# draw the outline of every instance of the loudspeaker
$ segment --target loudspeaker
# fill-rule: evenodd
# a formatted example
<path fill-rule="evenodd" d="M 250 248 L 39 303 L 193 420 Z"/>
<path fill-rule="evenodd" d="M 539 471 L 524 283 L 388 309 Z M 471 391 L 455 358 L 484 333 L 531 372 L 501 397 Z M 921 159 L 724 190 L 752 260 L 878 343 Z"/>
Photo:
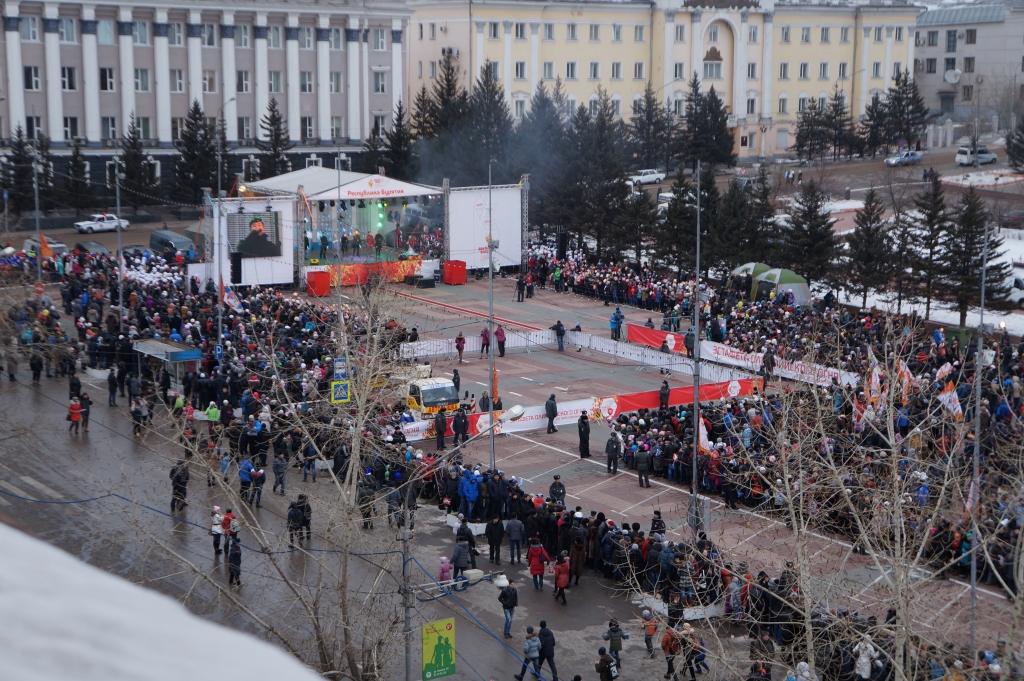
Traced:
<path fill-rule="evenodd" d="M 238 252 L 230 253 L 230 284 L 242 284 L 242 254 Z"/>
<path fill-rule="evenodd" d="M 569 239 L 569 233 L 564 231 L 557 234 L 557 251 L 556 256 L 559 261 L 565 260 L 567 256 L 567 252 Z"/>

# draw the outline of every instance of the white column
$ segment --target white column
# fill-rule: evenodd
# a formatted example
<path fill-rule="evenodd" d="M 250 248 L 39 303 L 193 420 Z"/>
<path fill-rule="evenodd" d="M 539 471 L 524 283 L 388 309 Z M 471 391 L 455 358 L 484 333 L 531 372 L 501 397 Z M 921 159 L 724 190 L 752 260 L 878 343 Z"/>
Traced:
<path fill-rule="evenodd" d="M 201 33 L 202 29 L 201 20 L 201 14 L 199 10 L 190 10 L 186 31 L 188 68 L 189 108 L 193 101 L 198 101 L 201 107 L 205 110 L 202 86 L 202 52 Z"/>
<path fill-rule="evenodd" d="M 747 63 L 747 48 L 749 11 L 741 12 L 740 34 L 736 38 L 734 54 L 735 59 L 732 110 L 738 125 L 746 120 Z"/>
<path fill-rule="evenodd" d="M 362 128 L 360 116 L 361 109 L 360 102 L 360 69 L 359 65 L 360 51 L 360 42 L 359 19 L 350 16 L 346 33 L 347 55 L 347 80 L 345 89 L 347 102 L 347 118 L 345 122 L 351 144 L 359 144 L 362 139 Z"/>
<path fill-rule="evenodd" d="M 97 24 L 95 17 L 95 8 L 91 5 L 83 5 L 80 26 L 82 46 L 82 73 L 80 77 L 80 81 L 84 96 L 84 134 L 90 146 L 99 146 L 101 136 L 98 79 Z"/>
<path fill-rule="evenodd" d="M 539 22 L 530 22 L 531 35 L 530 56 L 530 79 L 531 91 L 530 89 L 531 98 L 536 91 L 538 86 L 539 80 L 540 57 L 539 56 Z"/>
<path fill-rule="evenodd" d="M 915 66 L 914 62 L 915 54 L 915 34 L 916 26 L 909 26 L 904 29 L 906 31 L 905 36 L 906 36 L 905 41 L 907 45 L 907 56 L 905 64 L 905 68 L 909 70 L 911 78 L 915 78 Z"/>
<path fill-rule="evenodd" d="M 329 43 L 330 35 L 330 15 L 322 14 L 318 16 L 318 24 L 316 30 L 317 70 L 317 116 L 318 136 L 322 144 L 329 145 L 331 141 L 331 122 L 330 65 Z"/>
<path fill-rule="evenodd" d="M 484 53 L 485 41 L 485 35 L 484 33 L 486 22 L 475 21 L 476 29 L 476 57 L 473 71 L 469 74 L 469 90 L 472 91 L 476 80 L 479 76 L 483 67 L 486 62 L 486 58 Z"/>
<path fill-rule="evenodd" d="M 58 3 L 46 3 L 44 7 L 43 27 L 44 39 L 45 61 L 46 105 L 47 119 L 46 130 L 54 147 L 64 146 L 63 133 L 63 101 L 61 77 L 60 48 L 58 30 Z"/>
<path fill-rule="evenodd" d="M 674 53 L 675 31 L 675 10 L 664 10 L 665 21 L 664 40 L 663 79 L 664 99 L 667 104 L 671 102 L 673 92 L 674 88 L 671 86 L 675 76 L 674 72 L 675 58 Z"/>
<path fill-rule="evenodd" d="M 255 138 L 266 140 L 267 136 L 260 126 L 260 120 L 266 113 L 269 102 L 269 84 L 267 30 L 267 17 L 264 12 L 256 15 L 253 31 L 255 50 L 254 60 L 255 114 L 251 121 L 251 129 Z"/>
<path fill-rule="evenodd" d="M 24 133 L 25 126 L 24 87 L 21 50 L 20 29 L 17 4 L 7 3 L 5 10 L 11 14 L 4 17 L 5 40 L 6 46 L 8 113 L 10 118 L 8 130 L 8 136 L 13 137 L 16 128 L 20 127 Z"/>
<path fill-rule="evenodd" d="M 701 20 L 702 16 L 701 10 L 691 10 L 691 29 L 690 33 L 691 49 L 691 57 L 687 81 L 688 82 L 693 72 L 698 73 L 698 78 L 702 78 L 703 48 L 703 33 Z"/>
<path fill-rule="evenodd" d="M 121 120 L 117 121 L 117 135 L 122 134 L 135 110 L 134 71 L 134 49 L 132 29 L 133 28 L 131 7 L 120 7 L 119 12 L 118 28 L 119 52 L 119 85 L 121 96 Z"/>
<path fill-rule="evenodd" d="M 885 29 L 886 36 L 885 53 L 885 62 L 884 66 L 885 70 L 883 74 L 884 84 L 888 87 L 892 78 L 892 63 L 893 35 L 894 27 L 888 25 Z"/>
<path fill-rule="evenodd" d="M 772 50 L 773 46 L 773 13 L 764 13 L 762 34 L 763 50 L 761 80 L 762 117 L 766 122 L 773 116 L 773 96 L 772 85 L 776 75 L 774 67 Z M 765 148 L 764 135 L 762 134 L 762 149 L 761 156 L 765 155 Z"/>
<path fill-rule="evenodd" d="M 373 116 L 369 106 L 369 98 L 370 88 L 369 84 L 371 76 L 368 53 L 369 21 L 367 18 L 363 23 L 363 28 L 361 38 L 361 67 L 360 71 L 361 79 L 362 98 L 363 124 L 362 128 L 363 140 L 370 137 Z"/>
<path fill-rule="evenodd" d="M 512 26 L 512 22 L 507 20 L 503 22 L 503 55 L 502 76 L 504 88 L 505 99 L 510 109 L 512 109 Z"/>
<path fill-rule="evenodd" d="M 290 141 L 295 142 L 299 141 L 301 136 L 300 117 L 299 57 L 298 36 L 298 22 L 299 18 L 297 14 L 288 14 L 287 19 L 287 24 L 285 28 L 286 48 L 286 95 L 287 99 L 286 120 Z"/>
<path fill-rule="evenodd" d="M 403 34 L 402 27 L 402 20 L 397 18 L 392 20 L 391 43 L 391 54 L 392 58 L 391 62 L 392 80 L 391 86 L 392 98 L 392 112 L 397 108 L 398 103 L 402 101 L 402 95 L 405 89 L 403 70 L 403 62 L 404 64 L 402 41 Z M 408 101 L 403 107 L 408 110 Z"/>
<path fill-rule="evenodd" d="M 153 78 L 156 95 L 156 138 L 161 146 L 170 147 L 172 143 L 172 136 L 170 94 L 169 59 L 167 9 L 156 9 L 153 26 L 154 56 L 154 71 Z"/>
<path fill-rule="evenodd" d="M 237 106 L 235 48 L 234 35 L 235 29 L 233 12 L 225 11 L 222 16 L 219 34 L 222 64 L 221 68 L 222 72 L 220 88 L 222 95 L 222 111 L 225 124 L 226 139 L 229 143 L 237 141 Z"/>
<path fill-rule="evenodd" d="M 870 60 L 869 56 L 871 27 L 863 27 L 862 60 L 859 76 L 860 99 L 858 107 L 858 116 L 863 117 L 865 113 L 868 99 L 868 85 Z"/>

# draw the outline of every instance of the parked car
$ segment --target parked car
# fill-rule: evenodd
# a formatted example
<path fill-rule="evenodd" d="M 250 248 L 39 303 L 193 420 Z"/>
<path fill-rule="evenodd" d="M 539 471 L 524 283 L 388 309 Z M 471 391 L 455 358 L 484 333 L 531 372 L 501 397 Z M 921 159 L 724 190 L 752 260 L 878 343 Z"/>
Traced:
<path fill-rule="evenodd" d="M 639 170 L 636 174 L 630 176 L 629 179 L 635 184 L 656 184 L 665 180 L 666 174 L 653 169 Z"/>
<path fill-rule="evenodd" d="M 173 252 L 180 251 L 186 253 L 193 244 L 192 240 L 185 236 L 165 229 L 154 231 L 150 237 L 149 247 L 152 252 L 162 255 L 167 249 Z"/>
<path fill-rule="evenodd" d="M 54 255 L 60 255 L 68 251 L 67 246 L 61 241 L 54 237 L 45 237 L 48 246 L 53 251 Z M 27 253 L 36 251 L 38 244 L 35 237 L 31 237 L 23 242 L 22 251 Z"/>
<path fill-rule="evenodd" d="M 974 165 L 974 154 L 971 147 L 959 147 L 954 161 L 961 166 L 969 166 Z M 978 165 L 994 164 L 998 162 L 998 157 L 987 149 L 987 147 L 979 146 L 977 149 L 977 155 Z"/>
<path fill-rule="evenodd" d="M 1000 218 L 1000 226 L 1004 228 L 1016 229 L 1020 229 L 1024 228 L 1024 210 L 1014 210 L 1003 214 Z"/>
<path fill-rule="evenodd" d="M 84 233 L 89 234 L 102 231 L 113 231 L 117 230 L 119 225 L 122 230 L 126 229 L 129 225 L 129 221 L 105 213 L 94 214 L 84 221 L 76 222 L 74 226 L 79 233 Z"/>
<path fill-rule="evenodd" d="M 75 243 L 74 250 L 90 254 L 110 256 L 111 252 L 107 247 L 95 241 L 81 241 Z"/>
<path fill-rule="evenodd" d="M 1024 277 L 1022 277 L 1021 271 L 1018 269 L 1008 277 L 1007 283 L 1011 285 L 1010 291 L 1008 297 L 1011 302 L 1013 302 L 1016 307 L 1024 309 Z"/>
<path fill-rule="evenodd" d="M 915 165 L 921 162 L 923 156 L 920 152 L 910 151 L 903 151 L 885 159 L 885 165 L 891 167 L 900 166 Z"/>

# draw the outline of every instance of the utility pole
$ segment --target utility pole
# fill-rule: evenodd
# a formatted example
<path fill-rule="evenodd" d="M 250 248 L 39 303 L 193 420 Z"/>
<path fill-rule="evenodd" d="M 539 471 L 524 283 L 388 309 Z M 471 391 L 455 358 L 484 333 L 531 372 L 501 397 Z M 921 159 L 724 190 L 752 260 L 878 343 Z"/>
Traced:
<path fill-rule="evenodd" d="M 120 170 L 121 161 L 120 156 L 114 158 L 115 170 L 115 188 L 117 228 L 117 233 L 119 265 L 119 276 L 118 287 L 119 297 L 118 301 L 119 309 L 119 331 L 124 332 L 125 305 L 124 294 L 124 279 L 125 275 L 124 266 L 124 257 L 122 249 L 121 224 L 120 179 L 121 175 Z"/>
<path fill-rule="evenodd" d="M 492 167 L 496 160 L 490 159 L 488 165 L 488 235 L 487 239 L 488 259 L 489 306 L 488 323 L 488 342 L 489 378 L 488 382 L 490 386 L 489 403 L 489 425 L 494 425 L 494 377 L 495 373 L 494 364 L 494 357 L 491 347 L 494 333 L 493 284 L 493 262 L 494 246 L 492 236 Z M 489 443 L 490 469 L 495 471 L 495 449 L 494 432 L 493 427 L 489 432 Z"/>
<path fill-rule="evenodd" d="M 33 174 L 33 182 L 35 209 L 36 241 L 37 282 L 41 282 L 42 237 L 41 236 L 41 221 L 39 195 L 38 170 L 38 160 L 33 158 L 32 166 Z"/>
<path fill-rule="evenodd" d="M 693 316 L 694 344 L 693 378 L 694 440 L 694 450 L 692 455 L 691 520 L 692 528 L 695 538 L 700 530 L 701 509 L 698 493 L 699 488 L 697 463 L 700 445 L 700 421 L 701 417 L 699 396 L 700 384 L 700 324 L 701 306 L 699 282 L 700 278 L 700 221 L 701 217 L 700 194 L 700 183 L 701 161 L 697 161 L 696 205 L 697 209 L 696 260 L 694 297 L 695 303 Z"/>
<path fill-rule="evenodd" d="M 402 596 L 404 612 L 404 629 L 403 627 L 405 650 L 405 681 L 414 681 L 412 643 L 413 633 L 411 623 L 413 605 L 411 601 L 412 595 L 409 582 L 409 538 L 410 510 L 408 506 L 408 491 L 407 489 L 404 507 L 404 518 L 402 544 Z M 405 485 L 412 485 L 411 481 L 407 481 Z"/>
<path fill-rule="evenodd" d="M 976 656 L 977 584 L 977 544 L 979 536 L 977 523 L 980 498 L 980 444 L 981 416 L 980 412 L 984 332 L 984 322 L 989 226 L 986 220 L 984 237 L 980 300 L 980 316 L 976 342 L 974 389 L 974 441 L 972 468 L 971 497 L 971 521 L 972 531 L 970 565 L 970 588 L 971 596 L 970 643 L 973 660 Z"/>

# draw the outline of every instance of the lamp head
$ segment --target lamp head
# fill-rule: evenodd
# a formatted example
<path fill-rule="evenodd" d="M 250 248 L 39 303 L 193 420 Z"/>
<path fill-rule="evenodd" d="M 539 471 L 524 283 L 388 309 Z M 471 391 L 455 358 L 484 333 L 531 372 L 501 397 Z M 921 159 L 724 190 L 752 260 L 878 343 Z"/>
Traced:
<path fill-rule="evenodd" d="M 516 404 L 507 410 L 499 417 L 499 421 L 503 423 L 511 421 L 517 421 L 522 418 L 525 413 L 525 409 L 520 405 Z"/>

